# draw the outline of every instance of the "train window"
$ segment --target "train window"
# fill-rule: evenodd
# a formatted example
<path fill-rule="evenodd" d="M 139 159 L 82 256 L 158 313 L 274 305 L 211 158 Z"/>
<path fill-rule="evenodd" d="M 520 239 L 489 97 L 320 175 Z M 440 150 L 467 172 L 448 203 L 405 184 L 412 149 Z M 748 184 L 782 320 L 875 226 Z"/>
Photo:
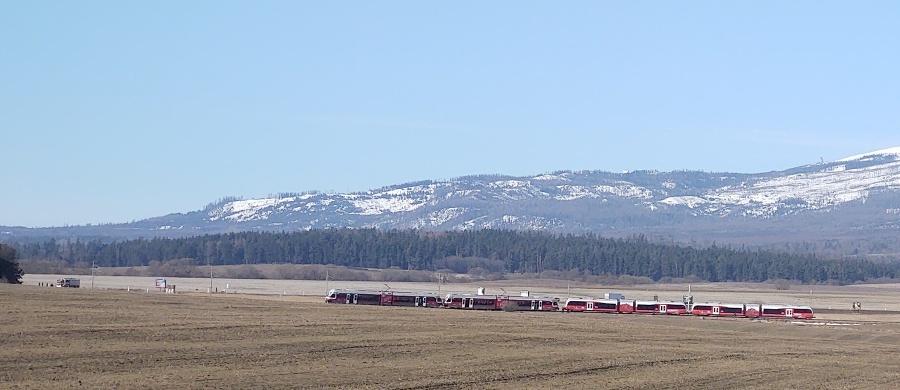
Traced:
<path fill-rule="evenodd" d="M 711 306 L 701 305 L 697 305 L 693 307 L 694 310 L 711 311 L 712 309 L 712 307 Z"/>
<path fill-rule="evenodd" d="M 595 304 L 595 308 L 602 309 L 616 309 L 616 304 L 608 303 L 597 303 L 599 304 Z"/>
<path fill-rule="evenodd" d="M 636 308 L 636 310 L 653 310 L 653 311 L 657 310 L 657 309 L 656 305 L 650 304 L 638 304 Z"/>
<path fill-rule="evenodd" d="M 742 308 L 723 307 L 719 309 L 721 313 L 738 314 L 743 312 Z"/>
<path fill-rule="evenodd" d="M 793 312 L 796 313 L 812 313 L 812 310 L 808 309 L 794 309 Z"/>
<path fill-rule="evenodd" d="M 583 301 L 570 301 L 569 300 L 568 305 L 577 306 L 584 306 L 587 304 Z"/>
<path fill-rule="evenodd" d="M 784 311 L 781 309 L 763 309 L 763 314 L 774 315 L 784 315 Z"/>

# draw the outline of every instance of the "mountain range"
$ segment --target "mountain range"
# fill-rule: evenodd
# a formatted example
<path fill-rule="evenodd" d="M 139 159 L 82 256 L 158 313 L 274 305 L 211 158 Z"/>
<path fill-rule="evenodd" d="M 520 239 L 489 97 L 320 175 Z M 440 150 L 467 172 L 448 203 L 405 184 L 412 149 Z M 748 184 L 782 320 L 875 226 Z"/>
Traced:
<path fill-rule="evenodd" d="M 891 241 L 900 229 L 900 146 L 840 159 L 770 172 L 753 174 L 693 171 L 662 172 L 647 170 L 617 173 L 602 171 L 561 171 L 524 177 L 497 175 L 474 175 L 446 181 L 425 181 L 394 185 L 359 193 L 286 193 L 259 199 L 226 198 L 193 212 L 172 214 L 129 223 L 45 228 L 0 227 L 0 241 L 71 237 L 103 237 L 113 239 L 144 237 L 175 237 L 238 231 L 290 231 L 333 228 L 419 229 L 433 231 L 492 228 L 578 234 L 595 233 L 606 236 L 650 235 L 674 240 L 755 244 L 810 240 L 876 238 Z"/>

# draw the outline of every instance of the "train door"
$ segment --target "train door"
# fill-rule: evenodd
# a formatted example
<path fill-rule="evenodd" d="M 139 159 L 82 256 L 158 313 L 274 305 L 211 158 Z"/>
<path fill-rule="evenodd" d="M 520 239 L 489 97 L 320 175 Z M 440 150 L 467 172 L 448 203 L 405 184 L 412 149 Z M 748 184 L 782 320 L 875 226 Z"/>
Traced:
<path fill-rule="evenodd" d="M 785 309 L 785 316 L 790 318 L 793 317 L 793 309 L 787 308 L 789 309 Z"/>
<path fill-rule="evenodd" d="M 357 302 L 357 294 L 348 294 L 347 297 L 347 301 L 345 301 L 349 304 L 356 304 Z"/>
<path fill-rule="evenodd" d="M 594 303 L 592 302 L 587 302 L 586 305 L 586 310 L 588 311 L 592 311 L 593 309 Z"/>
<path fill-rule="evenodd" d="M 543 309 L 542 304 L 543 303 L 539 300 L 532 300 L 531 303 L 531 309 L 534 311 L 542 310 Z"/>
<path fill-rule="evenodd" d="M 712 309 L 712 315 L 719 315 L 720 309 L 721 308 L 717 306 L 713 306 Z"/>
<path fill-rule="evenodd" d="M 666 314 L 667 310 L 667 305 L 663 304 L 659 305 L 659 313 L 662 314 Z"/>
<path fill-rule="evenodd" d="M 463 308 L 474 308 L 474 298 L 464 298 L 463 301 Z"/>

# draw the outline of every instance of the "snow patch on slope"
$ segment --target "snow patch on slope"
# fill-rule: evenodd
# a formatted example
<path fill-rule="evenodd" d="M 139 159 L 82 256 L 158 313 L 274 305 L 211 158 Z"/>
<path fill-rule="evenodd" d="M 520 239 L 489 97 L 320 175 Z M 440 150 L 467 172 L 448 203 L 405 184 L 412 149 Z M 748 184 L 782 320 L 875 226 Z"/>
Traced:
<path fill-rule="evenodd" d="M 674 197 L 669 197 L 662 200 L 659 202 L 661 203 L 673 206 L 685 206 L 692 209 L 704 204 L 711 203 L 707 200 L 696 196 L 678 196 Z"/>
<path fill-rule="evenodd" d="M 900 162 L 892 162 L 874 166 L 856 169 L 802 173 L 762 180 L 749 184 L 745 183 L 739 186 L 727 186 L 713 191 L 705 197 L 710 201 L 742 206 L 772 206 L 782 203 L 794 204 L 800 202 L 805 203 L 807 209 L 819 209 L 864 198 L 874 189 L 887 189 L 900 188 Z M 777 210 L 769 207 L 762 207 L 763 214 L 771 213 Z"/>
<path fill-rule="evenodd" d="M 365 215 L 378 215 L 388 213 L 409 212 L 417 209 L 425 205 L 425 202 L 420 199 L 410 198 L 400 198 L 385 197 L 381 198 L 356 199 L 349 202 L 360 211 L 352 212 L 348 214 Z"/>
<path fill-rule="evenodd" d="M 532 178 L 532 180 L 543 181 L 572 181 L 566 177 L 561 175 L 543 174 L 544 175 L 539 175 Z"/>
<path fill-rule="evenodd" d="M 865 161 L 871 161 L 875 157 L 892 155 L 896 158 L 900 158 L 900 147 L 894 147 L 871 152 L 856 155 L 837 160 L 837 162 Z"/>
<path fill-rule="evenodd" d="M 221 219 L 231 220 L 237 222 L 241 222 L 253 220 L 262 220 L 267 219 L 272 210 L 266 210 L 279 204 L 296 201 L 296 197 L 287 197 L 283 198 L 270 198 L 243 200 L 234 201 L 226 203 L 221 206 L 210 211 L 208 215 L 210 221 L 215 221 Z"/>

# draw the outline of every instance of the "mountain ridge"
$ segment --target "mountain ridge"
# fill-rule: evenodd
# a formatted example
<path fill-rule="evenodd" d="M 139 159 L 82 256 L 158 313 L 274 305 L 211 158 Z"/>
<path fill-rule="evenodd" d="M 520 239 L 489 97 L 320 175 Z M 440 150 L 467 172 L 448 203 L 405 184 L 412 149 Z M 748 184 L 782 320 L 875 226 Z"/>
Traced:
<path fill-rule="evenodd" d="M 556 233 L 598 233 L 608 235 L 652 234 L 681 239 L 712 238 L 739 235 L 742 229 L 746 235 L 828 232 L 833 235 L 897 229 L 900 224 L 900 146 L 830 161 L 756 174 L 722 172 L 641 170 L 618 173 L 600 170 L 558 171 L 530 176 L 492 175 L 472 175 L 445 181 L 424 180 L 353 193 L 286 193 L 264 198 L 246 199 L 229 197 L 187 213 L 175 213 L 130 223 L 56 228 L 0 227 L 0 240 L 44 236 L 52 237 L 95 236 L 114 238 L 169 237 L 250 230 L 289 231 L 331 228 L 358 228 L 444 230 L 487 229 L 535 230 Z"/>

